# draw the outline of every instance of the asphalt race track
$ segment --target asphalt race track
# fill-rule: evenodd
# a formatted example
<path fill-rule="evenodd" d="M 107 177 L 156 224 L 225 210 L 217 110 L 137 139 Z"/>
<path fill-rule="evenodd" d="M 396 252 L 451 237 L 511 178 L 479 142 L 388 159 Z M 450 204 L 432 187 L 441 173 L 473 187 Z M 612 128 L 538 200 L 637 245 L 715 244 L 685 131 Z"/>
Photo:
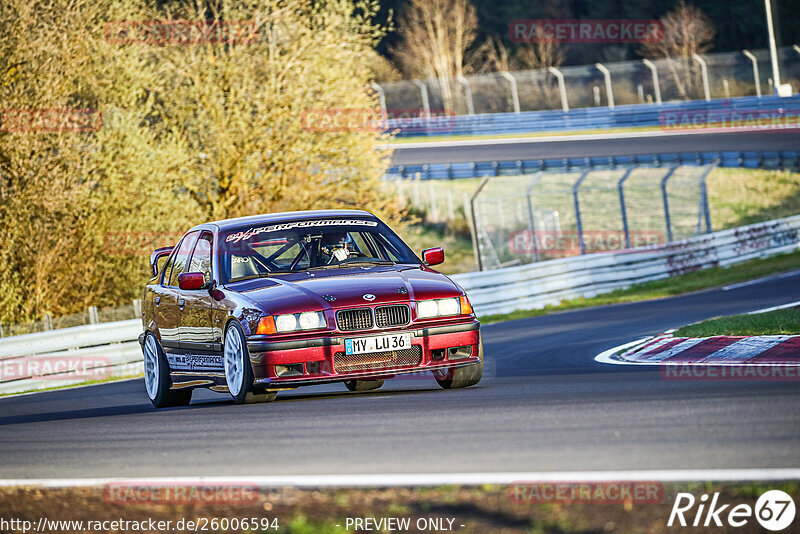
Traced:
<path fill-rule="evenodd" d="M 740 131 L 711 133 L 661 132 L 579 136 L 572 138 L 533 138 L 510 140 L 479 140 L 436 142 L 434 138 L 417 143 L 391 145 L 394 150 L 391 164 L 400 165 L 450 163 L 481 161 L 529 160 L 545 158 L 584 157 L 692 152 L 743 151 L 800 151 L 800 128 L 783 131 Z"/>
<path fill-rule="evenodd" d="M 358 473 L 424 473 L 798 467 L 800 463 L 800 382 L 680 382 L 661 379 L 658 369 L 598 364 L 592 358 L 603 350 L 646 335 L 716 315 L 748 311 L 800 300 L 800 271 L 788 277 L 774 277 L 730 290 L 716 289 L 668 299 L 589 309 L 484 326 L 487 376 L 476 388 L 442 391 L 431 378 L 395 380 L 376 392 L 354 394 L 337 385 L 281 393 L 275 403 L 237 406 L 222 395 L 202 391 L 189 407 L 155 411 L 147 400 L 141 380 L 0 399 L 0 478 L 272 475 Z"/>

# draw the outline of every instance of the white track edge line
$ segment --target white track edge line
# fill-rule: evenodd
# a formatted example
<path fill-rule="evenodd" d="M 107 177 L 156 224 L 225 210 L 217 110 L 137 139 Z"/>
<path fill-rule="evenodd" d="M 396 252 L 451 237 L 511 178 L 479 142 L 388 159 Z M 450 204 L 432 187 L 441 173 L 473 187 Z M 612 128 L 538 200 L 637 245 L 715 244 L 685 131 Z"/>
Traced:
<path fill-rule="evenodd" d="M 0 479 L 0 487 L 30 486 L 56 488 L 100 486 L 111 484 L 163 485 L 168 484 L 204 485 L 225 484 L 252 485 L 262 487 L 371 487 L 506 484 L 518 482 L 562 482 L 653 481 L 669 482 L 712 481 L 718 482 L 739 481 L 800 480 L 800 468 L 713 468 L 709 469 L 677 469 L 535 472 L 440 473 L 316 475 L 254 476 L 217 476 L 122 478 L 6 479 Z"/>

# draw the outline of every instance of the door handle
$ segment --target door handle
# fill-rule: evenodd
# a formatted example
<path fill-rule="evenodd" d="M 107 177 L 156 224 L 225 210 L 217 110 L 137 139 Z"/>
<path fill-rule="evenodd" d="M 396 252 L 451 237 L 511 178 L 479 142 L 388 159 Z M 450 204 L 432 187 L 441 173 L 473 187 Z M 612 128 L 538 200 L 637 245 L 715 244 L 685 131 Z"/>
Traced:
<path fill-rule="evenodd" d="M 180 309 L 183 309 L 185 305 L 185 299 L 182 298 L 178 300 L 178 304 Z"/>
<path fill-rule="evenodd" d="M 161 300 L 161 298 L 160 296 L 156 296 L 154 300 L 156 305 L 159 305 Z"/>

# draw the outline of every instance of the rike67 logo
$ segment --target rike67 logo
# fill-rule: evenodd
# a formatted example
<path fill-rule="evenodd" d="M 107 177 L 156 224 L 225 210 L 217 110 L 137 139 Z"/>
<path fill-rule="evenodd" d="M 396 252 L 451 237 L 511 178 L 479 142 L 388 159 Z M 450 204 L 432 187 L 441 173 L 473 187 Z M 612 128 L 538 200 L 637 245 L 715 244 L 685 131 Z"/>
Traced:
<path fill-rule="evenodd" d="M 715 492 L 712 497 L 704 493 L 698 500 L 691 493 L 677 493 L 667 524 L 668 528 L 674 525 L 698 527 L 722 527 L 726 524 L 731 527 L 743 527 L 755 519 L 763 528 L 769 531 L 781 531 L 787 528 L 793 523 L 796 513 L 795 504 L 791 496 L 780 490 L 768 490 L 758 498 L 754 508 L 747 504 L 723 504 L 719 502 L 720 494 Z"/>

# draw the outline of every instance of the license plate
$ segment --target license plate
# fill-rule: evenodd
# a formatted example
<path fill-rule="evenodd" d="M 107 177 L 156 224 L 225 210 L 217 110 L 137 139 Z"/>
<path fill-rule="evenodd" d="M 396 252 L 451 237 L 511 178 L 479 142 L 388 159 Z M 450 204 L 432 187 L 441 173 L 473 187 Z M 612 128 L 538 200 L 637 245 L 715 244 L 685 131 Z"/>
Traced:
<path fill-rule="evenodd" d="M 367 337 L 346 339 L 345 342 L 345 350 L 347 355 L 400 350 L 411 348 L 411 333 L 399 333 Z"/>

